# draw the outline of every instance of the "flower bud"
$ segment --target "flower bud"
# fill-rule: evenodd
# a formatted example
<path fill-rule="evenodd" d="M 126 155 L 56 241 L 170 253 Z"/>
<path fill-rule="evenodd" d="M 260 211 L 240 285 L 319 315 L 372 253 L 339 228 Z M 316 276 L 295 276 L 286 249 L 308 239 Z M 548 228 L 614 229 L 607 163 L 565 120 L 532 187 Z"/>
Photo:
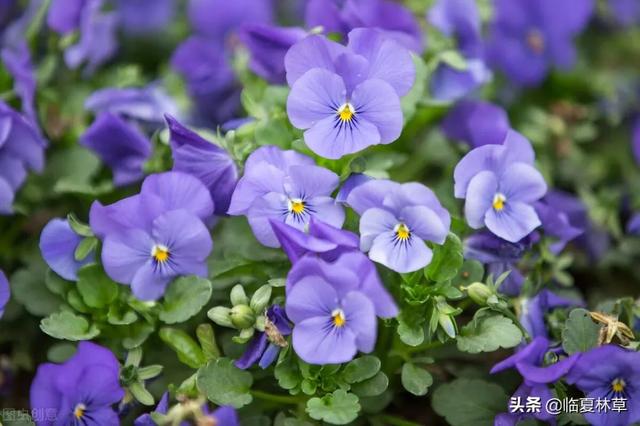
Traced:
<path fill-rule="evenodd" d="M 245 305 L 249 303 L 249 301 L 242 285 L 238 284 L 232 288 L 230 295 L 230 299 L 233 306 L 240 305 Z"/>
<path fill-rule="evenodd" d="M 272 292 L 272 287 L 269 285 L 263 285 L 254 293 L 252 297 L 250 302 L 250 306 L 254 312 L 258 313 L 262 313 L 266 308 L 270 300 Z"/>
<path fill-rule="evenodd" d="M 473 301 L 479 305 L 486 305 L 489 298 L 493 295 L 493 291 L 486 285 L 480 282 L 475 282 L 466 287 L 466 290 L 469 296 Z"/>
<path fill-rule="evenodd" d="M 254 311 L 247 305 L 237 305 L 232 308 L 229 314 L 229 317 L 234 327 L 241 329 L 252 328 L 255 322 L 256 318 Z"/>
<path fill-rule="evenodd" d="M 440 313 L 438 315 L 438 321 L 441 327 L 447 335 L 451 338 L 455 338 L 457 333 L 456 332 L 456 327 L 454 322 L 450 316 L 446 314 Z"/>
<path fill-rule="evenodd" d="M 218 306 L 209 310 L 207 314 L 210 319 L 215 323 L 221 326 L 228 327 L 233 327 L 230 317 L 232 311 L 228 308 L 220 306 Z"/>

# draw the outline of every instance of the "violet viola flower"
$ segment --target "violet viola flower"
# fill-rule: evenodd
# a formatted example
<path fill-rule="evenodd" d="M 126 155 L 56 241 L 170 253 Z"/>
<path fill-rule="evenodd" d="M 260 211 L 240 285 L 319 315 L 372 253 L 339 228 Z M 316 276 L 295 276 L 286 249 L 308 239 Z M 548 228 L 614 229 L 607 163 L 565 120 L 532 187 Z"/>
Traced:
<path fill-rule="evenodd" d="M 340 203 L 346 203 L 348 197 L 352 190 L 364 183 L 369 181 L 373 179 L 373 178 L 363 173 L 352 173 L 343 183 L 338 192 L 336 196 L 336 201 Z"/>
<path fill-rule="evenodd" d="M 554 415 L 546 411 L 545 406 L 546 401 L 553 397 L 547 385 L 556 381 L 568 373 L 580 358 L 580 354 L 574 354 L 550 365 L 544 365 L 545 354 L 549 351 L 549 341 L 543 337 L 536 337 L 526 346 L 520 349 L 513 355 L 495 365 L 491 370 L 492 374 L 512 368 L 516 368 L 525 381 L 515 392 L 514 397 L 521 397 L 524 401 L 528 396 L 541 398 L 543 408 L 539 413 L 530 414 L 517 412 L 500 415 L 498 420 L 504 425 L 510 424 L 514 425 L 520 420 L 531 417 L 544 421 L 549 421 L 553 419 Z"/>
<path fill-rule="evenodd" d="M 81 137 L 80 144 L 95 152 L 105 164 L 112 168 L 114 184 L 118 186 L 123 186 L 140 180 L 143 176 L 142 166 L 151 154 L 151 142 L 135 125 L 112 113 L 105 112 L 100 114 L 92 124 Z"/>
<path fill-rule="evenodd" d="M 448 138 L 463 141 L 473 148 L 489 144 L 502 144 L 510 128 L 510 124 L 506 111 L 500 107 L 485 101 L 475 100 L 462 100 L 455 105 L 444 118 L 441 125 L 441 129 Z"/>
<path fill-rule="evenodd" d="M 94 261 L 95 255 L 92 251 L 85 259 L 79 261 L 75 259 L 75 251 L 78 245 L 82 241 L 82 237 L 75 233 L 69 224 L 67 220 L 55 218 L 48 222 L 42 231 L 39 244 L 42 256 L 50 268 L 65 280 L 76 281 L 78 269 L 84 265 Z"/>
<path fill-rule="evenodd" d="M 313 216 L 317 216 L 330 225 L 341 227 L 345 217 L 343 208 L 330 196 L 339 183 L 339 177 L 329 170 L 316 166 L 311 158 L 291 150 L 284 151 L 274 146 L 265 146 L 254 151 L 246 161 L 244 176 L 239 180 L 232 197 L 228 211 L 229 215 L 246 215 L 256 238 L 263 244 L 270 247 L 280 247 L 269 220 L 278 220 L 302 230 Z"/>
<path fill-rule="evenodd" d="M 399 137 L 402 130 L 403 120 L 400 98 L 409 92 L 415 79 L 415 69 L 410 52 L 377 30 L 360 28 L 349 32 L 349 42 L 346 47 L 318 35 L 309 36 L 293 46 L 285 56 L 285 67 L 287 71 L 287 81 L 292 88 L 287 101 L 287 113 L 294 127 L 305 130 L 304 140 L 311 150 L 325 158 L 336 159 L 348 154 L 352 154 L 372 145 L 391 143 Z"/>
<path fill-rule="evenodd" d="M 10 287 L 8 280 L 6 276 L 2 270 L 0 270 L 0 319 L 3 316 L 5 307 L 9 301 L 11 292 Z"/>
<path fill-rule="evenodd" d="M 31 386 L 30 394 L 31 408 L 40 412 L 55 409 L 55 419 L 47 420 L 45 415 L 35 419 L 37 426 L 49 426 L 66 424 L 83 424 L 95 426 L 118 426 L 120 422 L 117 414 L 112 407 L 124 397 L 125 393 L 119 382 L 119 374 L 120 366 L 114 354 L 108 349 L 87 341 L 79 342 L 77 353 L 63 364 L 46 363 L 39 366 Z"/>
<path fill-rule="evenodd" d="M 175 13 L 176 5 L 176 0 L 116 0 L 116 4 L 119 24 L 122 29 L 129 34 L 136 35 L 144 35 L 157 32 L 169 25 Z"/>
<path fill-rule="evenodd" d="M 15 91 L 21 99 L 21 108 L 25 115 L 36 125 L 37 121 L 37 115 L 35 109 L 35 104 L 36 80 L 35 71 L 31 59 L 31 55 L 26 41 L 20 40 L 17 45 L 4 48 L 1 52 L 2 62 L 13 78 Z"/>
<path fill-rule="evenodd" d="M 629 26 L 640 23 L 640 4 L 635 0 L 609 0 L 608 2 L 609 8 L 617 22 L 624 26 Z"/>
<path fill-rule="evenodd" d="M 518 242 L 541 224 L 539 217 L 531 204 L 543 197 L 548 189 L 543 177 L 533 166 L 535 154 L 528 140 L 515 131 L 510 129 L 502 145 L 485 145 L 472 150 L 460 160 L 454 171 L 455 187 L 455 197 L 465 199 L 465 216 L 470 226 L 476 230 L 485 226 L 493 233 L 501 238 L 511 242 Z"/>
<path fill-rule="evenodd" d="M 51 4 L 49 7 L 47 17 L 47 24 L 49 28 L 61 34 L 67 34 L 77 29 L 80 25 L 82 11 L 88 0 L 52 0 Z"/>
<path fill-rule="evenodd" d="M 513 82 L 522 85 L 536 85 L 542 81 L 552 66 L 562 69 L 570 69 L 576 61 L 576 52 L 572 39 L 581 32 L 588 22 L 593 12 L 595 2 L 591 0 L 569 0 L 558 3 L 551 0 L 532 1 L 528 0 L 495 0 L 495 17 L 492 24 L 490 37 L 488 41 L 487 54 L 490 62 L 505 73 Z"/>
<path fill-rule="evenodd" d="M 252 71 L 269 82 L 275 84 L 282 84 L 286 83 L 286 74 L 284 60 L 286 54 L 290 47 L 307 36 L 307 32 L 300 28 L 293 27 L 291 28 L 279 27 L 266 24 L 255 24 L 253 25 L 248 25 L 241 29 L 238 35 L 241 41 L 249 51 L 250 55 L 250 59 L 249 66 Z"/>
<path fill-rule="evenodd" d="M 311 364 L 336 364 L 351 361 L 358 351 L 369 353 L 374 349 L 377 332 L 376 310 L 373 301 L 359 288 L 360 282 L 359 278 L 348 264 L 326 263 L 318 258 L 308 257 L 295 264 L 287 278 L 286 314 L 294 324 L 292 335 L 293 348 L 300 358 Z"/>
<path fill-rule="evenodd" d="M 226 150 L 206 140 L 181 124 L 174 118 L 167 114 L 165 118 L 170 131 L 170 142 L 174 161 L 173 170 L 188 173 L 198 178 L 208 189 L 214 202 L 216 215 L 223 215 L 227 212 L 238 177 L 237 168 L 232 158 Z"/>
<path fill-rule="evenodd" d="M 266 369 L 276 360 L 281 348 L 286 347 L 288 343 L 283 338 L 290 335 L 292 331 L 290 323 L 283 308 L 279 305 L 273 305 L 267 309 L 266 316 L 265 331 L 253 337 L 249 343 L 245 352 L 239 359 L 235 361 L 234 365 L 241 369 L 248 369 L 257 362 L 261 369 Z"/>
<path fill-rule="evenodd" d="M 28 170 L 41 171 L 44 166 L 44 150 L 47 142 L 41 137 L 39 132 L 34 126 L 32 122 L 16 112 L 5 103 L 0 101 L 0 215 L 13 213 L 12 206 L 15 194 L 25 181 Z"/>
<path fill-rule="evenodd" d="M 444 209 L 435 195 L 430 189 L 419 183 L 400 184 L 387 180 L 372 180 L 357 187 L 348 195 L 347 202 L 360 216 L 360 249 L 368 253 L 371 260 L 380 263 L 397 272 L 403 273 L 412 272 L 427 266 L 430 262 L 433 254 L 426 241 L 443 244 L 448 234 L 451 222 L 449 212 Z"/>
<path fill-rule="evenodd" d="M 548 334 L 545 325 L 544 315 L 548 312 L 556 308 L 578 306 L 583 306 L 583 302 L 559 296 L 547 289 L 543 289 L 536 295 L 532 298 L 522 300 L 520 305 L 521 313 L 519 318 L 522 325 L 529 333 L 533 337 L 543 337 L 548 338 Z"/>
<path fill-rule="evenodd" d="M 557 194 L 552 190 L 543 199 L 535 204 L 536 211 L 541 221 L 543 230 L 545 234 L 555 238 L 557 241 L 551 244 L 549 248 L 553 253 L 557 254 L 561 252 L 568 243 L 583 234 L 585 230 L 576 226 L 572 225 L 571 220 L 567 212 L 563 210 L 563 206 L 562 202 L 558 203 L 554 202 L 562 198 L 563 194 Z"/>
<path fill-rule="evenodd" d="M 622 426 L 634 424 L 640 420 L 640 353 L 628 350 L 615 345 L 604 345 L 593 349 L 583 354 L 567 376 L 566 380 L 569 384 L 573 384 L 585 393 L 586 397 L 597 399 L 609 399 L 622 398 L 626 400 L 626 409 L 619 412 L 612 410 L 606 410 L 584 413 L 585 417 L 590 424 L 597 426 Z"/>
<path fill-rule="evenodd" d="M 632 141 L 632 150 L 637 164 L 640 165 L 640 118 L 637 119 L 633 128 Z"/>
<path fill-rule="evenodd" d="M 345 35 L 354 28 L 376 28 L 383 31 L 387 37 L 391 38 L 413 52 L 420 53 L 424 50 L 423 36 L 418 21 L 409 10 L 400 4 L 389 0 L 309 0 L 306 7 L 305 16 L 306 25 L 310 28 L 317 27 L 322 27 L 326 33 L 338 33 Z"/>
<path fill-rule="evenodd" d="M 112 205 L 105 207 L 96 202 L 92 206 L 90 214 L 90 224 L 95 234 L 103 240 L 102 261 L 106 273 L 117 282 L 131 286 L 133 294 L 141 300 L 155 300 L 163 296 L 166 286 L 175 278 L 182 275 L 196 275 L 205 277 L 207 273 L 206 259 L 212 249 L 211 235 L 203 222 L 211 217 L 214 207 L 209 192 L 197 178 L 181 172 L 168 172 L 147 177 L 143 183 L 140 194 L 122 200 Z"/>
<path fill-rule="evenodd" d="M 637 235 L 640 234 L 640 214 L 636 214 L 632 216 L 627 225 L 627 230 L 629 233 Z"/>

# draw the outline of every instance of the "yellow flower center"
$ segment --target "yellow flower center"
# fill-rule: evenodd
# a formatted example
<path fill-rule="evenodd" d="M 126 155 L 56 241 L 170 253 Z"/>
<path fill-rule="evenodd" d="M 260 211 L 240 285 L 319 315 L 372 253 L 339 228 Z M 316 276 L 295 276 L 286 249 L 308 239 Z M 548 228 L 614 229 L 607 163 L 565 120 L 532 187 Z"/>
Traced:
<path fill-rule="evenodd" d="M 402 241 L 406 241 L 411 235 L 411 233 L 409 229 L 404 223 L 401 223 L 395 226 L 394 232 L 395 232 L 398 239 Z"/>
<path fill-rule="evenodd" d="M 152 250 L 152 256 L 154 260 L 160 263 L 163 263 L 169 260 L 170 254 L 168 247 L 167 247 L 163 245 L 155 245 Z"/>
<path fill-rule="evenodd" d="M 507 200 L 505 196 L 503 194 L 497 193 L 494 197 L 492 205 L 493 207 L 496 211 L 500 211 L 504 209 L 505 204 Z"/>
<path fill-rule="evenodd" d="M 340 327 L 344 326 L 346 323 L 346 319 L 344 313 L 341 309 L 335 309 L 332 313 L 332 317 L 334 325 L 339 328 Z"/>
<path fill-rule="evenodd" d="M 624 390 L 626 386 L 626 382 L 622 379 L 615 379 L 611 384 L 613 392 L 618 393 L 622 393 Z"/>
<path fill-rule="evenodd" d="M 353 106 L 349 103 L 345 103 L 338 109 L 337 113 L 339 117 L 343 122 L 347 122 L 352 120 L 354 115 L 355 115 L 355 110 Z"/>
<path fill-rule="evenodd" d="M 536 29 L 533 29 L 528 32 L 527 37 L 527 43 L 530 48 L 534 53 L 539 54 L 543 53 L 545 46 L 545 41 L 543 36 L 540 31 Z"/>
<path fill-rule="evenodd" d="M 291 199 L 293 200 L 289 200 L 289 211 L 297 215 L 302 214 L 305 210 L 305 202 L 300 199 Z"/>
<path fill-rule="evenodd" d="M 87 407 L 83 404 L 81 403 L 77 405 L 76 406 L 74 410 L 74 415 L 77 419 L 81 419 L 84 415 L 86 408 Z"/>

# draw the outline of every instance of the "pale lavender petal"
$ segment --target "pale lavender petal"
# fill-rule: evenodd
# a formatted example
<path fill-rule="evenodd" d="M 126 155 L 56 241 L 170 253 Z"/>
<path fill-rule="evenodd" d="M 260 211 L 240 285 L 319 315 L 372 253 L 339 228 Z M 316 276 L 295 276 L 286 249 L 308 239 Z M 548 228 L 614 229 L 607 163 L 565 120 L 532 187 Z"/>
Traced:
<path fill-rule="evenodd" d="M 285 171 L 275 166 L 265 162 L 254 164 L 251 168 L 245 167 L 245 174 L 238 182 L 232 196 L 228 211 L 229 215 L 240 215 L 245 214 L 249 211 L 253 204 L 263 196 L 271 192 L 280 193 L 283 191 L 285 175 Z"/>
<path fill-rule="evenodd" d="M 41 234 L 39 245 L 41 253 L 50 268 L 64 279 L 71 281 L 77 281 L 77 270 L 83 265 L 94 261 L 94 252 L 90 253 L 86 258 L 81 261 L 75 260 L 75 251 L 82 238 L 74 232 L 66 220 L 58 219 L 52 219 L 44 228 Z"/>
<path fill-rule="evenodd" d="M 131 282 L 131 287 L 133 295 L 137 298 L 144 301 L 153 301 L 159 299 L 165 292 L 167 286 L 171 281 L 173 277 L 164 276 L 157 272 L 155 264 L 150 259 L 140 267 L 136 272 Z"/>
<path fill-rule="evenodd" d="M 285 182 L 285 189 L 289 195 L 295 198 L 301 198 L 306 197 L 311 198 L 317 196 L 327 196 L 331 194 L 339 184 L 339 177 L 333 172 L 322 167 L 314 166 L 290 166 L 287 178 Z"/>
<path fill-rule="evenodd" d="M 496 177 L 491 171 L 482 171 L 475 176 L 470 182 L 467 191 L 465 205 L 465 216 L 470 226 L 475 229 L 483 228 L 486 214 L 492 208 L 493 200 L 498 188 Z"/>
<path fill-rule="evenodd" d="M 4 178 L 0 177 L 0 215 L 8 215 L 13 213 L 13 202 L 15 194 L 13 189 L 11 186 Z"/>
<path fill-rule="evenodd" d="M 416 235 L 422 239 L 434 242 L 442 245 L 445 241 L 449 232 L 449 226 L 450 220 L 446 223 L 437 215 L 435 211 L 428 207 L 424 206 L 410 206 L 402 209 L 402 217 L 412 234 Z"/>
<path fill-rule="evenodd" d="M 295 220 L 289 220 L 289 214 L 287 205 L 288 201 L 286 196 L 280 193 L 271 192 L 254 201 L 247 213 L 248 221 L 257 240 L 262 244 L 266 246 L 275 248 L 280 246 L 279 242 L 271 226 L 271 220 L 276 220 L 281 221 L 298 229 L 303 230 L 305 225 L 305 221 Z"/>
<path fill-rule="evenodd" d="M 507 197 L 507 202 L 512 201 L 518 201 L 528 203 L 536 201 L 543 197 L 547 191 L 547 186 L 541 173 L 532 166 L 524 163 L 514 163 L 506 169 L 501 178 L 500 185 L 500 191 Z"/>
<path fill-rule="evenodd" d="M 164 211 L 176 209 L 184 209 L 194 214 L 203 220 L 210 218 L 213 214 L 214 208 L 210 193 L 201 181 L 193 176 L 180 172 L 167 172 L 148 176 L 143 183 L 141 190 L 141 194 L 143 202 L 149 201 L 147 195 L 159 197 L 162 201 Z"/>
<path fill-rule="evenodd" d="M 357 354 L 357 336 L 347 327 L 338 328 L 333 326 L 330 314 L 324 317 L 315 317 L 307 319 L 295 325 L 292 335 L 292 339 L 293 347 L 296 353 L 301 359 L 310 364 L 337 364 L 350 361 Z"/>
<path fill-rule="evenodd" d="M 323 217 L 312 217 L 309 222 L 308 229 L 309 234 L 337 244 L 344 247 L 357 249 L 359 245 L 359 239 L 356 234 L 331 225 L 326 222 Z"/>
<path fill-rule="evenodd" d="M 291 47 L 285 56 L 285 68 L 287 72 L 286 78 L 289 85 L 293 86 L 295 82 L 311 69 L 318 68 L 327 70 L 333 72 L 335 69 L 333 61 L 340 54 L 346 52 L 346 48 L 339 44 L 329 40 L 326 37 L 318 35 L 311 35 L 302 40 Z"/>
<path fill-rule="evenodd" d="M 526 236 L 541 224 L 539 219 L 533 207 L 529 205 L 515 201 L 505 203 L 504 209 L 499 212 L 493 209 L 488 209 L 485 219 L 486 226 L 494 234 L 510 242 L 517 242 Z"/>
<path fill-rule="evenodd" d="M 313 210 L 311 217 L 315 216 L 329 225 L 337 228 L 341 228 L 345 219 L 345 214 L 344 209 L 341 204 L 336 203 L 334 199 L 325 195 L 324 197 L 315 197 L 309 200 L 309 204 Z"/>
<path fill-rule="evenodd" d="M 285 308 L 288 317 L 293 323 L 297 324 L 307 319 L 317 317 L 327 320 L 331 318 L 331 313 L 338 305 L 338 295 L 334 287 L 321 277 L 316 275 L 309 275 L 296 282 L 296 283 L 287 293 L 286 304 Z"/>
<path fill-rule="evenodd" d="M 210 253 L 213 247 L 211 236 L 207 228 L 199 218 L 186 210 L 175 210 L 166 213 L 160 216 L 153 221 L 153 230 L 152 235 L 156 244 L 162 244 L 169 248 L 170 252 L 170 260 L 175 271 L 184 274 L 195 273 L 195 271 L 190 271 L 185 269 L 181 262 L 187 262 L 190 260 L 198 261 L 204 263 L 204 261 Z"/>
<path fill-rule="evenodd" d="M 154 243 L 150 235 L 139 229 L 131 229 L 125 233 L 107 235 L 104 240 L 101 255 L 103 264 L 105 271 L 113 280 L 123 284 L 130 284 L 136 274 L 137 270 L 147 263 L 151 261 L 151 253 Z"/>
<path fill-rule="evenodd" d="M 320 121 L 329 117 L 335 118 L 339 107 L 347 101 L 347 93 L 343 79 L 338 75 L 324 69 L 312 69 L 299 78 L 292 87 L 291 91 L 287 100 L 287 114 L 293 126 L 300 129 L 308 129 Z"/>
<path fill-rule="evenodd" d="M 374 261 L 380 263 L 397 272 L 402 273 L 409 273 L 421 269 L 429 264 L 433 255 L 431 249 L 428 248 L 423 240 L 415 237 L 411 237 L 404 242 L 397 241 L 395 232 L 391 231 L 380 234 L 374 241 L 369 252 L 369 257 Z"/>
<path fill-rule="evenodd" d="M 347 204 L 360 215 L 361 215 L 367 210 L 374 207 L 382 207 L 386 196 L 391 193 L 396 192 L 400 184 L 389 180 L 371 180 L 360 185 L 352 190 L 347 199 Z"/>
<path fill-rule="evenodd" d="M 374 241 L 379 235 L 393 230 L 395 226 L 400 223 L 399 219 L 394 216 L 391 212 L 380 208 L 370 208 L 364 212 L 360 219 L 359 229 L 360 231 L 360 249 L 365 252 L 369 251 Z"/>
<path fill-rule="evenodd" d="M 375 124 L 363 119 L 358 120 L 357 124 L 351 126 L 342 124 L 335 125 L 339 118 L 335 115 L 326 118 L 318 122 L 304 133 L 304 140 L 308 147 L 317 154 L 328 159 L 338 159 L 346 155 L 360 151 L 369 146 L 381 143 L 380 133 Z"/>
<path fill-rule="evenodd" d="M 375 345 L 377 334 L 377 321 L 374 306 L 369 298 L 360 292 L 348 292 L 341 301 L 345 317 L 346 322 L 345 326 L 352 330 L 356 338 L 356 344 L 359 351 L 366 353 L 373 351 Z"/>
<path fill-rule="evenodd" d="M 294 150 L 283 150 L 276 146 L 268 145 L 259 148 L 252 152 L 245 162 L 245 170 L 250 170 L 261 163 L 267 163 L 283 171 L 283 172 L 289 169 L 289 167 L 296 165 L 315 165 L 315 161 L 311 157 L 302 154 Z"/>
<path fill-rule="evenodd" d="M 361 173 L 353 173 L 345 180 L 336 196 L 336 201 L 342 203 L 346 203 L 349 195 L 351 191 L 357 187 L 373 178 L 365 174 Z"/>
<path fill-rule="evenodd" d="M 352 101 L 355 108 L 357 120 L 363 119 L 375 125 L 380 135 L 380 143 L 386 144 L 395 141 L 401 134 L 403 123 L 403 115 L 400 100 L 390 85 L 382 80 L 374 79 L 370 79 L 357 86 L 352 95 Z"/>

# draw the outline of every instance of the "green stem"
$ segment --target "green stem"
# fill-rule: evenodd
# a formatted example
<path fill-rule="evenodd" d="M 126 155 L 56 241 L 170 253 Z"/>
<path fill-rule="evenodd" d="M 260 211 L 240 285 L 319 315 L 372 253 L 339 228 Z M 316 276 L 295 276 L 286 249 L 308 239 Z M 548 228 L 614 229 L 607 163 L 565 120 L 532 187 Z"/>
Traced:
<path fill-rule="evenodd" d="M 277 395 L 257 390 L 252 390 L 251 393 L 253 396 L 259 399 L 280 404 L 287 404 L 296 405 L 302 401 L 301 397 L 281 395 Z"/>
<path fill-rule="evenodd" d="M 421 426 L 419 423 L 411 422 L 395 416 L 389 415 L 382 415 L 378 416 L 378 418 L 387 425 L 394 426 Z"/>

